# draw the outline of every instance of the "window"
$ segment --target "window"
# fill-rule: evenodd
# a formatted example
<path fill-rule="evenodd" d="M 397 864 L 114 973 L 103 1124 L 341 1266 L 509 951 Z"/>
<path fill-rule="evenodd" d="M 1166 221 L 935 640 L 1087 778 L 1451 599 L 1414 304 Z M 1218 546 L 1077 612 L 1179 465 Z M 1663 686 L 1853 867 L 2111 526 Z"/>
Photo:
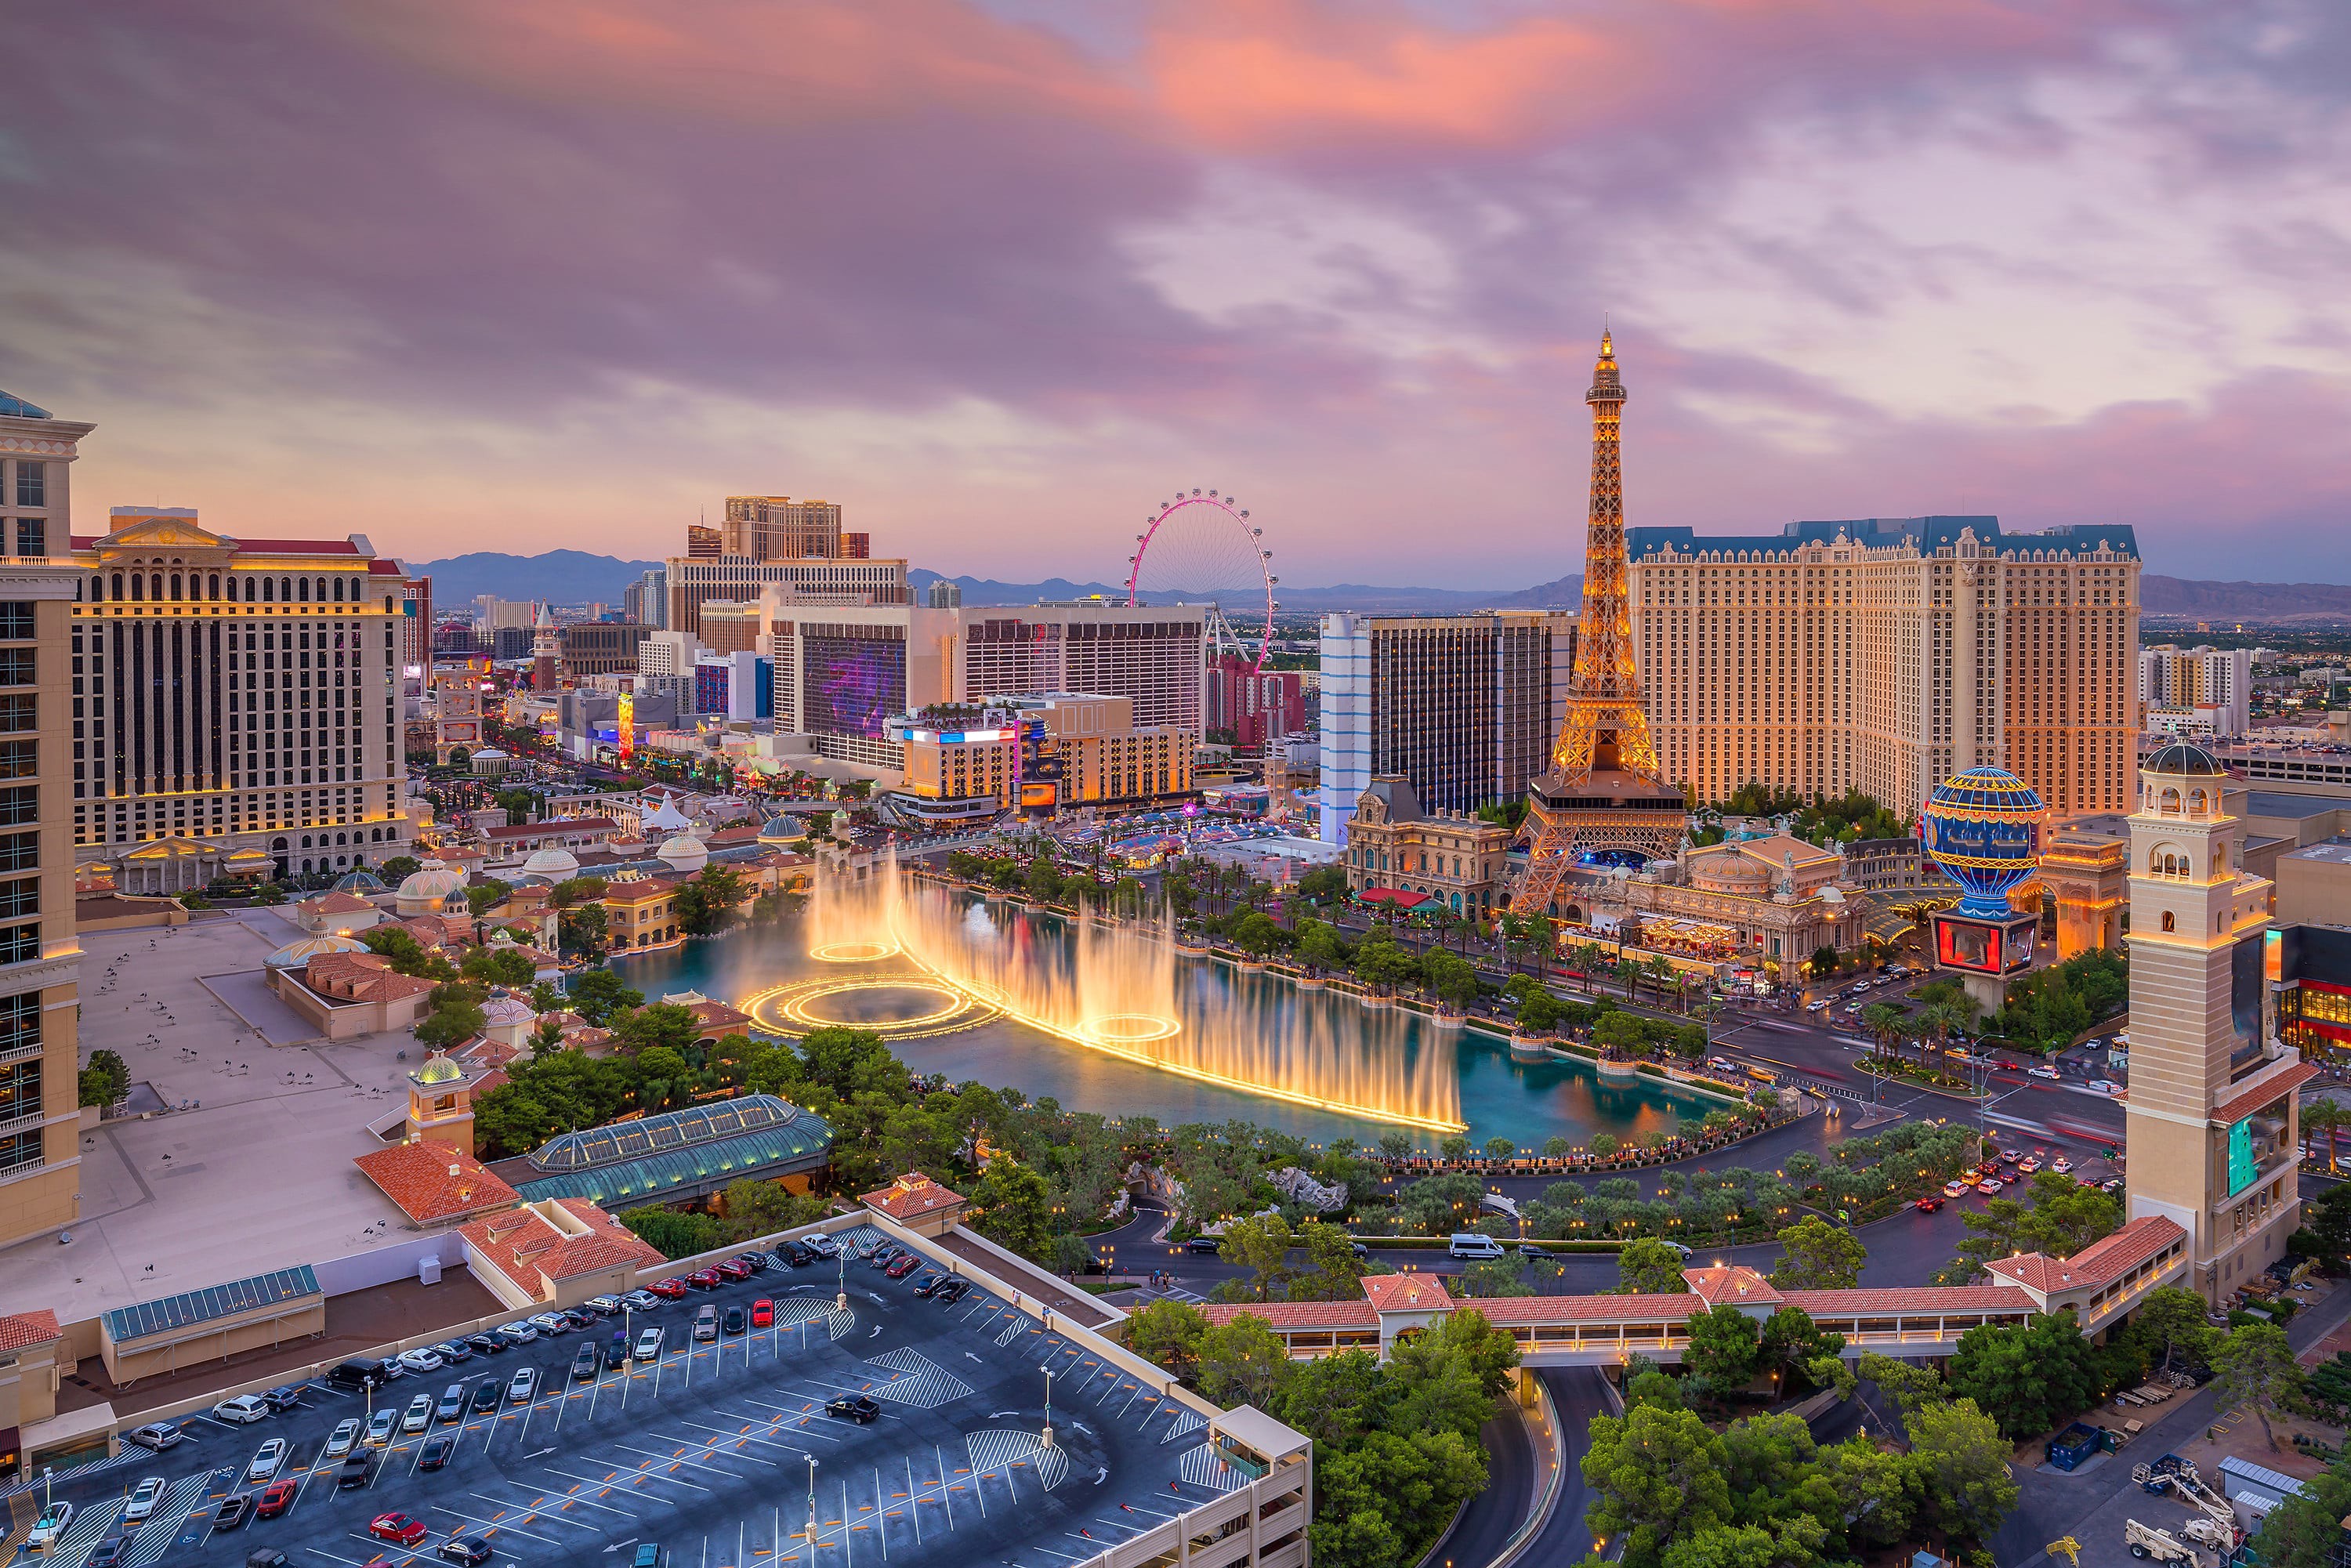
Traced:
<path fill-rule="evenodd" d="M 20 507 L 46 507 L 46 464 L 21 460 L 16 464 L 16 473 L 15 504 Z"/>
<path fill-rule="evenodd" d="M 37 699 L 32 694 L 0 696 L 0 732 L 21 732 L 37 728 Z"/>
<path fill-rule="evenodd" d="M 38 814 L 37 784 L 0 789 L 0 825 L 24 825 L 37 822 Z"/>
<path fill-rule="evenodd" d="M 0 931 L 0 964 L 28 962 L 37 957 L 40 950 L 40 925 L 37 922 Z"/>
<path fill-rule="evenodd" d="M 39 884 L 37 877 L 0 883 L 0 919 L 15 919 L 39 913 Z"/>
<path fill-rule="evenodd" d="M 24 556 L 46 556 L 46 521 L 39 518 L 18 518 L 16 526 L 17 554 Z"/>
<path fill-rule="evenodd" d="M 0 648 L 0 685 L 30 685 L 36 683 L 36 650 L 31 648 Z"/>
<path fill-rule="evenodd" d="M 37 770 L 37 741 L 26 740 L 0 741 L 0 779 L 22 779 L 34 777 Z"/>
<path fill-rule="evenodd" d="M 30 640 L 36 635 L 34 604 L 29 601 L 0 601 L 0 640 Z"/>
<path fill-rule="evenodd" d="M 2174 914 L 2169 911 L 2164 911 L 2161 916 L 2161 930 L 2165 932 L 2173 932 L 2176 928 L 2176 921 Z"/>

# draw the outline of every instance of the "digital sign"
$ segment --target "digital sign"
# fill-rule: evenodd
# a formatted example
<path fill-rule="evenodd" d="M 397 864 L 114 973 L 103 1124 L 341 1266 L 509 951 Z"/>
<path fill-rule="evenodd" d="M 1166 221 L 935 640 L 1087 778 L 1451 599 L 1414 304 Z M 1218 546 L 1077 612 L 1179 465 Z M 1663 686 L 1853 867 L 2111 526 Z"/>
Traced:
<path fill-rule="evenodd" d="M 1943 967 L 1986 975 L 2002 975 L 2027 968 L 2032 961 L 2038 917 L 2024 915 L 2004 924 L 1974 921 L 1940 914 L 1934 920 L 1937 962 Z"/>
<path fill-rule="evenodd" d="M 2253 1147 L 2249 1118 L 2233 1124 L 2228 1131 L 2228 1192 L 2232 1196 L 2255 1181 L 2259 1169 Z"/>

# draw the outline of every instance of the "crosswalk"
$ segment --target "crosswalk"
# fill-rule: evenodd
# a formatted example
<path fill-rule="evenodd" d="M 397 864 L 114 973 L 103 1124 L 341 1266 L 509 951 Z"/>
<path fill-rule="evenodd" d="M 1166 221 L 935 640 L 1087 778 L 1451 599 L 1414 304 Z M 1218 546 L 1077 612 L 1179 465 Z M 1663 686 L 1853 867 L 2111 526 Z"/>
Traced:
<path fill-rule="evenodd" d="M 1174 1442 L 1201 1431 L 1207 1426 L 1206 1417 L 1187 1406 L 1178 1405 L 1169 1430 L 1162 1438 L 1163 1445 Z"/>
<path fill-rule="evenodd" d="M 1236 1490 L 1251 1479 L 1247 1472 L 1227 1463 L 1211 1444 L 1203 1443 L 1180 1456 L 1180 1477 L 1185 1483 L 1222 1492 Z"/>
<path fill-rule="evenodd" d="M 193 1511 L 206 1500 L 213 1488 L 213 1476 L 207 1473 L 184 1479 L 172 1485 L 140 1532 L 125 1560 L 126 1568 L 147 1568 L 160 1559 Z"/>

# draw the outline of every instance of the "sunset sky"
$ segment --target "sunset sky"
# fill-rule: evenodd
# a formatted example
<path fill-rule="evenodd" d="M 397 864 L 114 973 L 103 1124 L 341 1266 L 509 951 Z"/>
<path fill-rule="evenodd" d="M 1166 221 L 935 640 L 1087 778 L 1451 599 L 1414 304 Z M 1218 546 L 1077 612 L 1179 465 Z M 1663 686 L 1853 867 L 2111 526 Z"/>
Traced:
<path fill-rule="evenodd" d="M 1756 0 L 15 0 L 0 118 L 0 388 L 98 427 L 75 474 L 78 532 L 120 504 L 185 504 L 230 534 L 360 532 L 402 557 L 569 547 L 655 558 L 729 491 L 830 497 L 886 552 L 950 574 L 1114 577 L 1143 514 L 1181 485 L 1238 491 L 1294 583 L 1525 584 L 1580 570 L 1588 427 L 1581 398 L 1604 315 L 1625 368 L 1627 518 L 1747 533 L 1800 518 L 1991 510 L 2011 526 L 2135 523 L 2151 570 L 2190 577 L 2351 581 L 2351 18 L 2341 4 Z"/>

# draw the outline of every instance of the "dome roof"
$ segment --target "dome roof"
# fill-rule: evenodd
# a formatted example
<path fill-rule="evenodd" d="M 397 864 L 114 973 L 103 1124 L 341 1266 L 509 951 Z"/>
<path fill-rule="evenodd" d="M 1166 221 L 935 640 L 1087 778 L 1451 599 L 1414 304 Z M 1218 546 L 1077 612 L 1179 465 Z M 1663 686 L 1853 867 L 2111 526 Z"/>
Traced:
<path fill-rule="evenodd" d="M 807 827 L 801 820 L 789 814 L 779 814 L 768 820 L 762 827 L 758 836 L 762 842 L 787 842 L 797 841 L 807 837 Z"/>
<path fill-rule="evenodd" d="M 1962 772 L 1944 781 L 1930 792 L 1929 800 L 1933 804 L 1985 809 L 1999 812 L 2039 812 L 2043 803 L 2035 790 L 2017 775 L 1998 768 L 1978 768 Z"/>
<path fill-rule="evenodd" d="M 485 1024 L 491 1026 L 533 1023 L 537 1016 L 536 1010 L 525 1000 L 508 993 L 493 998 L 483 1005 Z"/>
<path fill-rule="evenodd" d="M 576 856 L 559 846 L 549 846 L 537 851 L 527 858 L 522 868 L 525 874 L 543 875 L 554 878 L 567 878 L 579 871 L 580 863 Z"/>
<path fill-rule="evenodd" d="M 464 873 L 450 868 L 435 866 L 423 869 L 413 873 L 401 883 L 396 894 L 402 899 L 423 899 L 444 898 L 462 892 L 467 880 Z"/>
<path fill-rule="evenodd" d="M 274 952 L 265 959 L 265 967 L 271 968 L 303 968 L 313 956 L 330 953 L 364 952 L 369 950 L 363 943 L 352 938 L 337 936 L 321 936 L 297 940 Z"/>
<path fill-rule="evenodd" d="M 333 890 L 360 894 L 378 893 L 386 891 L 386 884 L 379 876 L 364 869 L 358 869 L 345 874 L 333 883 Z"/>
<path fill-rule="evenodd" d="M 2147 773 L 2182 776 L 2223 776 L 2227 770 L 2211 753 L 2194 744 L 2183 741 L 2174 741 L 2157 749 L 2143 765 Z"/>
<path fill-rule="evenodd" d="M 443 1051 L 436 1050 L 412 1077 L 421 1086 L 458 1081 L 464 1077 L 464 1070 Z"/>
<path fill-rule="evenodd" d="M 706 864 L 709 853 L 702 841 L 685 833 L 677 833 L 665 840 L 656 852 L 659 859 L 675 868 L 683 869 Z"/>

